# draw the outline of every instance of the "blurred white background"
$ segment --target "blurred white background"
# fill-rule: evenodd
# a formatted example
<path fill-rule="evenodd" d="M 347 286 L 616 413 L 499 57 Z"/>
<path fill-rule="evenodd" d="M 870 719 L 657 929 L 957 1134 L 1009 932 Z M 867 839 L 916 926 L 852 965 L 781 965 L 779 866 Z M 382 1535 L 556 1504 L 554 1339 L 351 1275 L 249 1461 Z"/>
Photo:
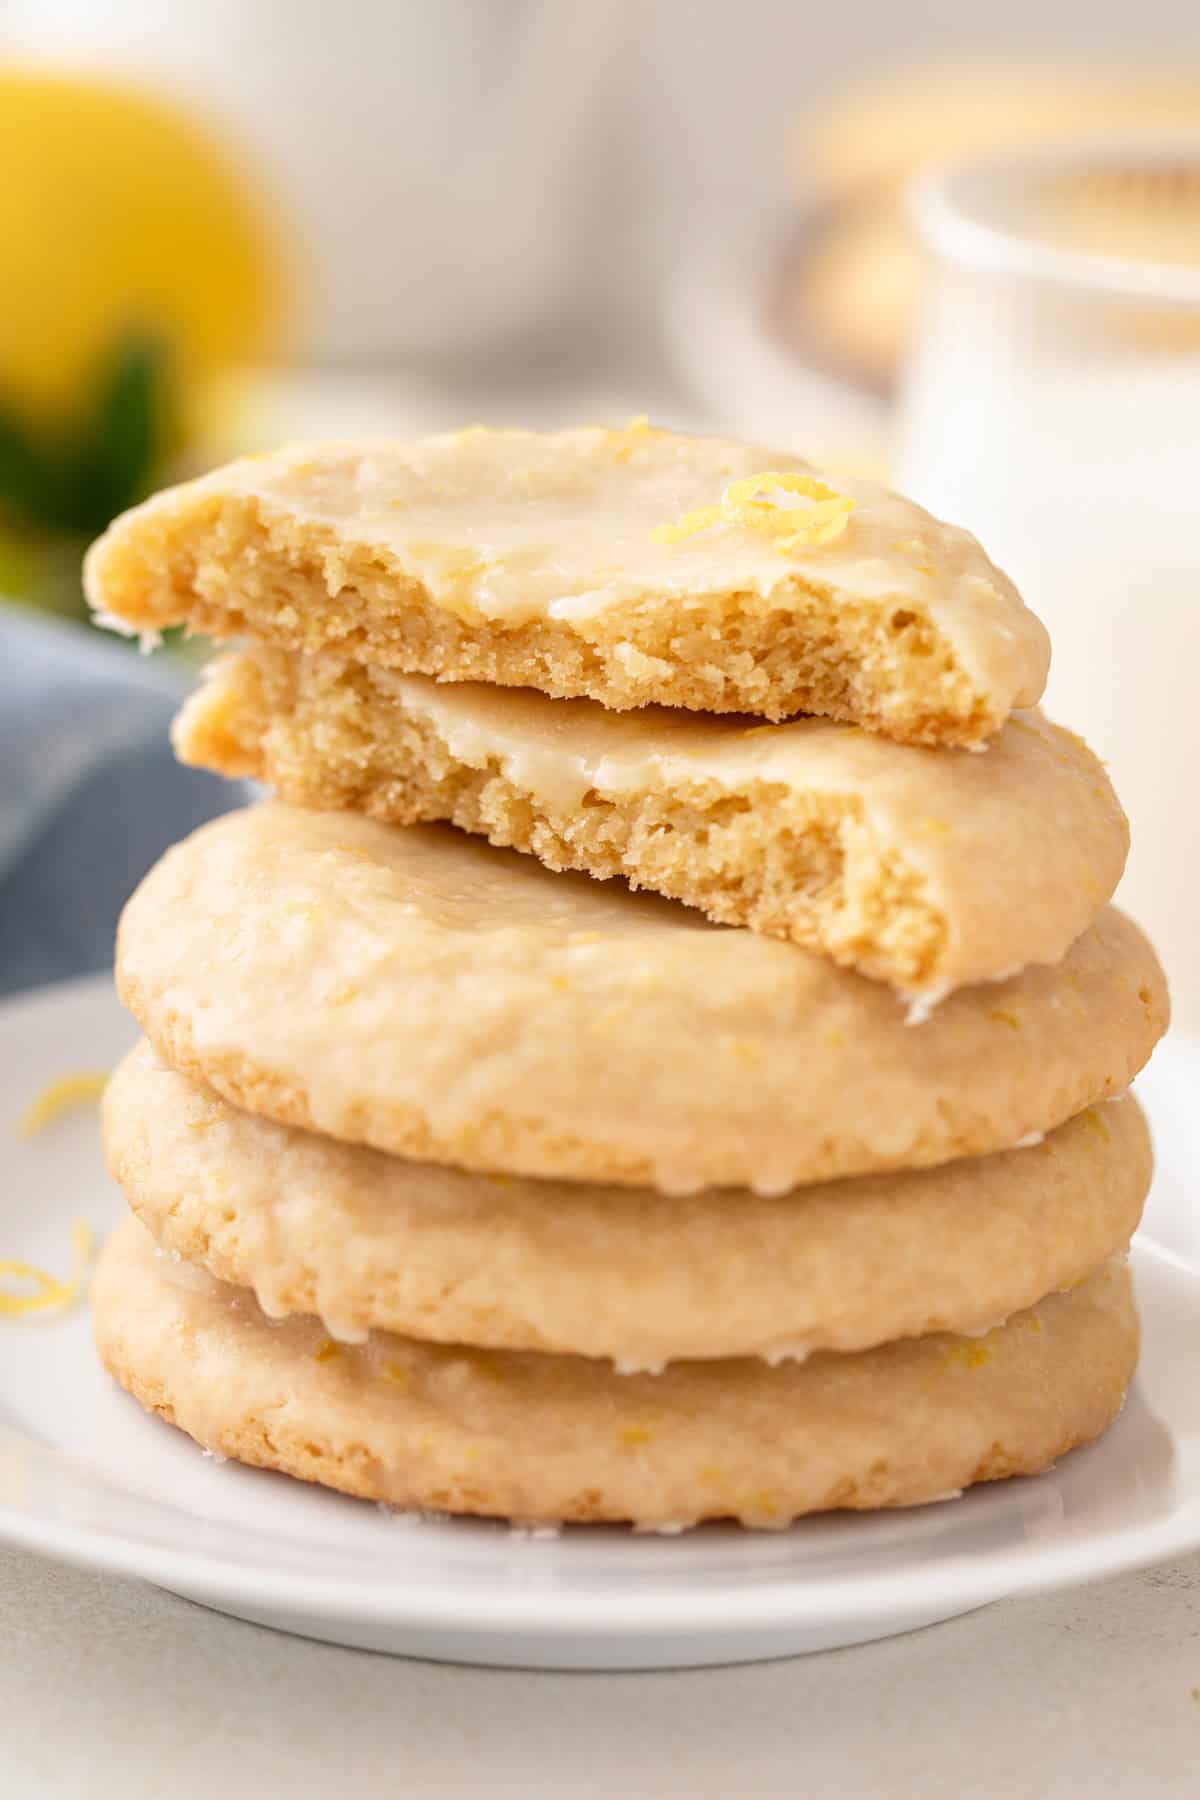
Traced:
<path fill-rule="evenodd" d="M 315 282 L 302 340 L 317 355 L 361 361 L 400 352 L 483 348 L 510 323 L 559 324 L 640 361 L 651 338 L 664 283 L 696 242 L 743 230 L 787 194 L 785 136 L 800 108 L 863 72 L 947 52 L 1200 58 L 1200 6 L 1184 0 L 1009 0 L 1003 8 L 964 0 L 862 0 L 852 8 L 799 0 L 341 0 L 188 0 L 11 0 L 0 8 L 0 43 L 11 50 L 146 74 L 198 103 L 256 153 L 297 220 Z"/>

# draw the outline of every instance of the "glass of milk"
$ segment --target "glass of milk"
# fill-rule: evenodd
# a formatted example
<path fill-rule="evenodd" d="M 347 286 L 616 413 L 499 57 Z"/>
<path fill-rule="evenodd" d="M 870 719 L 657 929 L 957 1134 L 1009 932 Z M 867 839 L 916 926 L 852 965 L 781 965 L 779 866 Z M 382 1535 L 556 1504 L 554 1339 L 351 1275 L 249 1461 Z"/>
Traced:
<path fill-rule="evenodd" d="M 1178 1024 L 1200 1031 L 1200 141 L 1096 144 L 964 166 L 937 175 L 918 190 L 913 203 L 931 267 L 904 395 L 896 485 L 934 511 L 974 531 L 1049 627 L 1055 648 L 1045 704 L 1050 715 L 1081 733 L 1106 761 L 1133 826 L 1133 848 L 1119 900 L 1149 929 L 1170 976 Z"/>

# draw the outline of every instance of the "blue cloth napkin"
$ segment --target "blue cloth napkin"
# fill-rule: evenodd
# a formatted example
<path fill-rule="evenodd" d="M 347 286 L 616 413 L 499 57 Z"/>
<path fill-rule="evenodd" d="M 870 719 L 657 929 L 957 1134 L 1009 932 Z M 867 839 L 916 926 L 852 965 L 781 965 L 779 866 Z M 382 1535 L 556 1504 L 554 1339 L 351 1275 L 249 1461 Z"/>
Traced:
<path fill-rule="evenodd" d="M 177 765 L 168 742 L 168 726 L 193 676 L 165 655 L 146 660 L 128 643 L 108 640 L 88 627 L 42 618 L 0 604 L 0 995 L 111 966 L 116 919 L 129 892 L 165 848 L 204 820 L 247 800 L 248 788 Z"/>

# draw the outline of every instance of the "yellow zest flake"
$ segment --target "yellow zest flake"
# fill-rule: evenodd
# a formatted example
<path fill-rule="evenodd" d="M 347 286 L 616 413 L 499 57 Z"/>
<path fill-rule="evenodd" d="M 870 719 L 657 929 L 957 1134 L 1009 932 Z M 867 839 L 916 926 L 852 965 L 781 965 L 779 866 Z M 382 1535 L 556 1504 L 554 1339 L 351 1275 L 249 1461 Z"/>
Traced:
<path fill-rule="evenodd" d="M 994 1022 L 1001 1023 L 1013 1030 L 1021 1030 L 1021 1021 L 1016 1013 L 1003 1009 L 993 1009 L 988 1016 Z"/>
<path fill-rule="evenodd" d="M 0 1275 L 34 1286 L 32 1293 L 14 1293 L 0 1290 L 0 1316 L 16 1317 L 36 1312 L 68 1308 L 80 1297 L 94 1246 L 94 1234 L 85 1221 L 77 1220 L 71 1224 L 72 1261 L 71 1274 L 62 1282 L 34 1265 L 16 1259 L 0 1259 Z"/>
<path fill-rule="evenodd" d="M 622 1428 L 618 1433 L 618 1441 L 623 1445 L 629 1447 L 638 1447 L 651 1441 L 654 1435 L 652 1430 L 644 1425 L 632 1425 Z"/>
<path fill-rule="evenodd" d="M 992 1360 L 992 1352 L 980 1343 L 969 1343 L 952 1346 L 949 1353 L 952 1360 L 970 1369 L 982 1367 Z"/>
<path fill-rule="evenodd" d="M 763 1060 L 760 1045 L 750 1040 L 738 1039 L 733 1041 L 731 1048 L 734 1056 L 738 1061 L 749 1067 L 760 1066 Z"/>
<path fill-rule="evenodd" d="M 340 1346 L 331 1338 L 327 1338 L 320 1346 L 315 1353 L 315 1360 L 320 1363 L 327 1362 L 338 1357 L 341 1353 Z"/>
<path fill-rule="evenodd" d="M 666 524 L 656 527 L 652 533 L 654 541 L 669 545 L 674 545 L 698 533 L 724 521 L 726 517 L 719 505 L 684 513 L 672 524 Z"/>
<path fill-rule="evenodd" d="M 383 1372 L 386 1378 L 400 1387 L 405 1388 L 410 1385 L 410 1379 L 408 1371 L 400 1364 L 393 1361 L 387 1361 L 382 1364 Z"/>
<path fill-rule="evenodd" d="M 895 549 L 907 557 L 914 571 L 931 578 L 936 574 L 928 555 L 928 547 L 920 538 L 912 537 L 896 542 Z"/>
<path fill-rule="evenodd" d="M 1043 1328 L 1041 1318 L 1035 1313 L 1030 1312 L 1024 1320 L 1024 1325 L 1027 1330 L 1034 1333 L 1040 1333 Z"/>
<path fill-rule="evenodd" d="M 48 1083 L 23 1112 L 18 1122 L 18 1129 L 23 1136 L 33 1136 L 66 1112 L 89 1105 L 99 1098 L 107 1083 L 109 1073 L 101 1071 L 78 1071 L 58 1078 Z"/>
<path fill-rule="evenodd" d="M 673 545 L 716 525 L 727 524 L 761 531 L 772 538 L 774 549 L 781 553 L 827 544 L 844 532 L 855 503 L 815 478 L 795 472 L 765 471 L 727 484 L 718 505 L 687 512 L 674 522 L 657 527 L 651 535 L 656 542 Z M 792 508 L 761 497 L 778 493 L 797 494 L 812 503 L 805 508 Z"/>
<path fill-rule="evenodd" d="M 738 522 L 774 534 L 783 529 L 784 535 L 775 539 L 775 548 L 784 550 L 832 541 L 846 528 L 854 502 L 818 480 L 801 474 L 767 471 L 730 484 L 722 497 L 722 511 L 735 514 Z M 808 508 L 796 509 L 761 500 L 760 496 L 777 492 L 792 493 L 807 499 L 812 503 Z M 793 525 L 800 525 L 800 530 L 788 531 Z"/>
<path fill-rule="evenodd" d="M 624 427 L 606 432 L 606 441 L 615 459 L 619 461 L 629 461 L 639 442 L 655 434 L 655 429 L 650 424 L 647 414 L 639 414 L 629 420 Z"/>
<path fill-rule="evenodd" d="M 344 983 L 334 989 L 329 996 L 329 1002 L 332 1006 L 339 1007 L 348 1004 L 360 997 L 361 989 L 354 984 Z"/>

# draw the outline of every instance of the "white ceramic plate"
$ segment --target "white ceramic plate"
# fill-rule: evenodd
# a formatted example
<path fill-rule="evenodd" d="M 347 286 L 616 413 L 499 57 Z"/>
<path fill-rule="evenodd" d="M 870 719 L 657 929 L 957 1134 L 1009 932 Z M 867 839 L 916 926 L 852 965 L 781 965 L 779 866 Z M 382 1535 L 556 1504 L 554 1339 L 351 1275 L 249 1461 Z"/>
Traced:
<path fill-rule="evenodd" d="M 1146 1331 L 1142 1370 L 1123 1417 L 1104 1441 L 1041 1477 L 976 1489 L 957 1502 L 870 1517 L 832 1516 L 769 1535 L 716 1526 L 672 1539 L 581 1527 L 546 1542 L 516 1535 L 501 1524 L 411 1521 L 274 1475 L 216 1463 L 117 1391 L 94 1364 L 86 1310 L 58 1323 L 0 1320 L 0 1536 L 94 1568 L 140 1576 L 225 1612 L 292 1631 L 379 1650 L 482 1663 L 573 1668 L 683 1666 L 758 1659 L 862 1641 L 953 1616 L 1000 1597 L 1094 1578 L 1200 1546 L 1200 1228 L 1192 1206 L 1200 1160 L 1200 1043 L 1167 1044 L 1140 1088 L 1154 1122 L 1161 1170 L 1135 1263 Z M 119 1216 L 120 1199 L 101 1171 L 94 1115 L 67 1117 L 32 1141 L 15 1134 L 20 1109 L 50 1079 L 81 1067 L 110 1065 L 135 1035 L 103 980 L 72 984 L 0 1006 L 0 1251 L 60 1269 L 69 1261 L 68 1221 L 82 1215 L 102 1232 Z"/>

